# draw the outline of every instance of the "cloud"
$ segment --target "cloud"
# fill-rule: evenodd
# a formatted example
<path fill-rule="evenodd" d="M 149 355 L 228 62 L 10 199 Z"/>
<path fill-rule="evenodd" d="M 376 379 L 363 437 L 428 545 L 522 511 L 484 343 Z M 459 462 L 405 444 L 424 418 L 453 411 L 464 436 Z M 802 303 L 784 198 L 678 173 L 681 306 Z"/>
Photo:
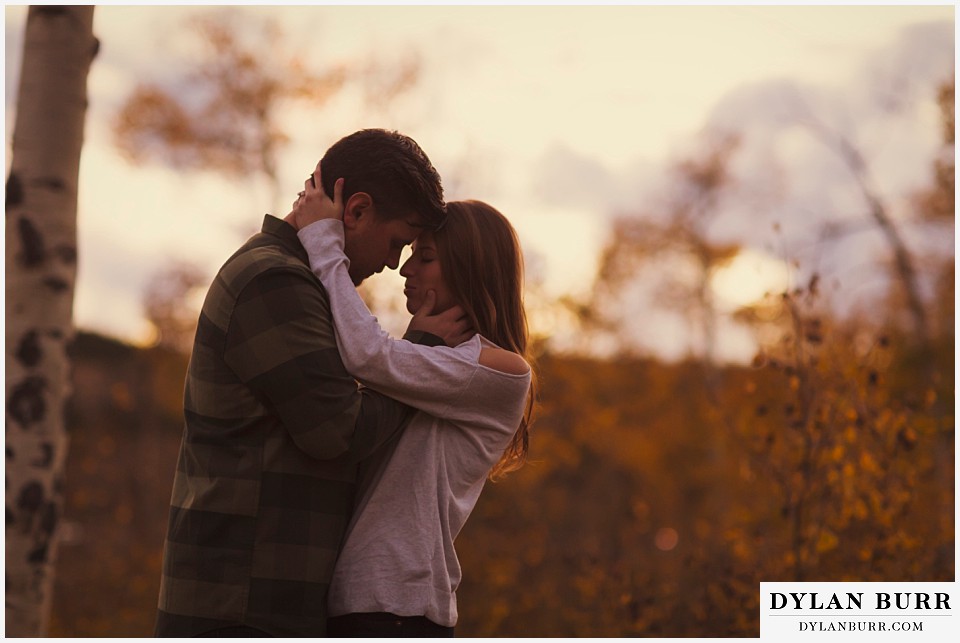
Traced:
<path fill-rule="evenodd" d="M 708 118 L 707 124 L 708 128 L 724 131 L 749 131 L 768 132 L 791 126 L 801 119 L 806 110 L 804 98 L 805 88 L 800 82 L 790 79 L 776 79 L 753 83 L 736 88 L 722 97 Z"/>
<path fill-rule="evenodd" d="M 902 30 L 898 39 L 891 45 L 878 51 L 866 61 L 851 87 L 851 92 L 861 98 L 864 110 L 875 106 L 881 109 L 908 109 L 930 95 L 931 91 L 944 81 L 954 75 L 955 27 L 953 21 L 936 21 L 909 25 Z"/>
<path fill-rule="evenodd" d="M 827 125 L 842 128 L 854 127 L 864 119 L 882 118 L 912 109 L 934 96 L 937 86 L 954 75 L 954 26 L 952 21 L 937 21 L 906 26 L 892 44 L 870 52 L 846 81 L 838 84 L 817 84 L 789 79 L 769 79 L 735 88 L 720 99 L 708 118 L 708 127 L 765 132 L 792 126 L 810 117 L 825 119 Z"/>
<path fill-rule="evenodd" d="M 563 144 L 554 144 L 543 155 L 533 178 L 533 190 L 536 196 L 546 204 L 584 206 L 597 204 L 598 195 L 608 195 L 616 190 L 616 180 L 610 171 L 596 158 L 578 153 Z"/>
<path fill-rule="evenodd" d="M 564 143 L 554 143 L 536 160 L 530 181 L 530 190 L 533 197 L 545 205 L 580 209 L 591 212 L 592 216 L 603 217 L 634 210 L 643 202 L 643 197 L 653 186 L 662 168 L 659 164 L 639 157 L 634 162 L 618 168 L 611 167 L 595 155 L 577 151 Z"/>
<path fill-rule="evenodd" d="M 862 220 L 866 213 L 866 204 L 852 172 L 837 149 L 842 138 L 854 146 L 866 161 L 871 190 L 887 201 L 895 218 L 906 215 L 904 196 L 926 185 L 930 181 L 931 161 L 941 144 L 935 99 L 938 86 L 953 75 L 953 24 L 943 21 L 906 27 L 894 43 L 871 53 L 848 82 L 836 85 L 819 85 L 779 79 L 741 86 L 721 98 L 707 119 L 707 129 L 739 132 L 744 140 L 736 162 L 745 193 L 766 194 L 769 214 L 778 219 L 795 219 L 812 230 L 826 222 Z"/>

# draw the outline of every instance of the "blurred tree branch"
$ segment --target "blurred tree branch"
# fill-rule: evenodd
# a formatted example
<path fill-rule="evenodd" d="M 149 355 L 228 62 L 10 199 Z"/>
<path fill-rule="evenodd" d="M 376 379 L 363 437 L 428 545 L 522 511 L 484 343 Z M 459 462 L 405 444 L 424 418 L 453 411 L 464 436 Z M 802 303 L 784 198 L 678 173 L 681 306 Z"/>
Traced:
<path fill-rule="evenodd" d="M 420 71 L 420 60 L 414 54 L 388 65 L 374 60 L 353 64 L 336 64 L 316 73 L 302 62 L 311 58 L 299 52 L 286 52 L 284 34 L 275 20 L 255 21 L 236 11 L 214 10 L 197 17 L 188 24 L 204 46 L 205 54 L 176 88 L 144 81 L 136 88 L 119 111 L 114 126 L 115 143 L 124 155 L 133 162 L 158 161 L 178 169 L 210 169 L 242 180 L 258 174 L 266 178 L 271 190 L 271 207 L 282 209 L 278 163 L 280 151 L 289 140 L 280 118 L 280 108 L 297 100 L 320 108 L 352 81 L 362 83 L 368 103 L 381 107 L 416 84 Z"/>
<path fill-rule="evenodd" d="M 921 294 L 917 269 L 917 259 L 907 246 L 900 228 L 902 224 L 895 221 L 890 212 L 890 208 L 872 176 L 869 163 L 851 137 L 830 128 L 808 108 L 802 122 L 815 137 L 837 156 L 850 172 L 865 203 L 874 226 L 881 232 L 892 252 L 894 273 L 901 286 L 907 308 L 910 314 L 916 343 L 921 348 L 930 347 L 930 330 L 926 307 Z M 953 159 L 954 121 L 954 83 L 952 79 L 941 85 L 937 98 L 940 109 L 945 152 L 934 161 L 934 188 L 915 198 L 918 219 L 930 222 L 952 222 L 954 215 L 954 163 Z"/>
<path fill-rule="evenodd" d="M 719 205 L 725 190 L 729 188 L 733 180 L 729 170 L 730 160 L 740 142 L 732 135 L 708 141 L 701 155 L 683 159 L 675 164 L 667 203 L 662 211 L 644 216 L 618 216 L 613 223 L 610 241 L 601 253 L 593 299 L 590 306 L 595 317 L 612 304 L 602 301 L 613 297 L 629 283 L 643 264 L 666 258 L 683 261 L 694 267 L 692 279 L 672 274 L 657 290 L 663 306 L 677 310 L 691 318 L 702 334 L 703 341 L 702 356 L 708 364 L 714 361 L 717 313 L 710 282 L 715 269 L 729 262 L 739 251 L 741 245 L 734 243 L 718 243 L 709 239 L 709 229 L 719 213 Z"/>
<path fill-rule="evenodd" d="M 954 98 L 955 80 L 951 79 L 942 85 L 938 93 L 938 99 L 941 115 L 943 145 L 940 153 L 934 161 L 933 174 L 933 186 L 915 196 L 915 203 L 921 219 L 929 221 L 941 221 L 953 225 L 955 218 L 955 103 Z"/>
<path fill-rule="evenodd" d="M 199 267 L 191 263 L 181 262 L 166 267 L 155 274 L 150 281 L 144 294 L 143 303 L 146 318 L 154 328 L 156 344 L 172 349 L 184 354 L 190 354 L 197 325 L 197 306 L 192 305 L 191 297 L 207 285 L 207 277 Z"/>

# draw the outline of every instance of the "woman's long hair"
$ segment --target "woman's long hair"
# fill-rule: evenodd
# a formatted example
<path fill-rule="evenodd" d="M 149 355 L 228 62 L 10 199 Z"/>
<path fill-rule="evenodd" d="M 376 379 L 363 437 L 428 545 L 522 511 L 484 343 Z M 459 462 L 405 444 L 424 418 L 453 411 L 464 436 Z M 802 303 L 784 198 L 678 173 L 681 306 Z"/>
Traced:
<path fill-rule="evenodd" d="M 528 451 L 529 433 L 537 388 L 537 380 L 532 357 L 529 351 L 528 328 L 523 302 L 523 260 L 518 237 L 510 222 L 497 210 L 483 202 L 470 200 L 448 202 L 446 220 L 434 235 L 443 277 L 452 294 L 479 333 L 502 348 L 519 354 L 531 366 L 531 383 L 522 420 L 510 444 L 497 464 L 491 470 L 490 479 L 494 480 L 523 466 Z"/>

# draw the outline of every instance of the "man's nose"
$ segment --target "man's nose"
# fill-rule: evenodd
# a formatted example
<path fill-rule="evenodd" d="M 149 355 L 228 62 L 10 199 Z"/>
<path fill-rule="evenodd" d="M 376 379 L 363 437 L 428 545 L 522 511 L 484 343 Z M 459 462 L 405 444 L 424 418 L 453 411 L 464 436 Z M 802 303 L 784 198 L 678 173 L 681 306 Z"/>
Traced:
<path fill-rule="evenodd" d="M 401 249 L 391 253 L 388 257 L 386 264 L 391 270 L 395 270 L 398 268 L 401 254 Z"/>

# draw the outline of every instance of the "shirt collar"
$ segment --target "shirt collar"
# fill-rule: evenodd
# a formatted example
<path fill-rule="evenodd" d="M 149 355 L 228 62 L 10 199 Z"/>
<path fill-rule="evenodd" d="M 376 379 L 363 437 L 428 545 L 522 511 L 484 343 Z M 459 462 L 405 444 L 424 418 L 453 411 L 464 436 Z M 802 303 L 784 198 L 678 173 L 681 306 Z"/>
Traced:
<path fill-rule="evenodd" d="M 305 263 L 309 263 L 309 256 L 300 241 L 296 231 L 289 223 L 270 214 L 265 214 L 261 231 L 277 238 L 281 246 L 299 258 Z"/>

